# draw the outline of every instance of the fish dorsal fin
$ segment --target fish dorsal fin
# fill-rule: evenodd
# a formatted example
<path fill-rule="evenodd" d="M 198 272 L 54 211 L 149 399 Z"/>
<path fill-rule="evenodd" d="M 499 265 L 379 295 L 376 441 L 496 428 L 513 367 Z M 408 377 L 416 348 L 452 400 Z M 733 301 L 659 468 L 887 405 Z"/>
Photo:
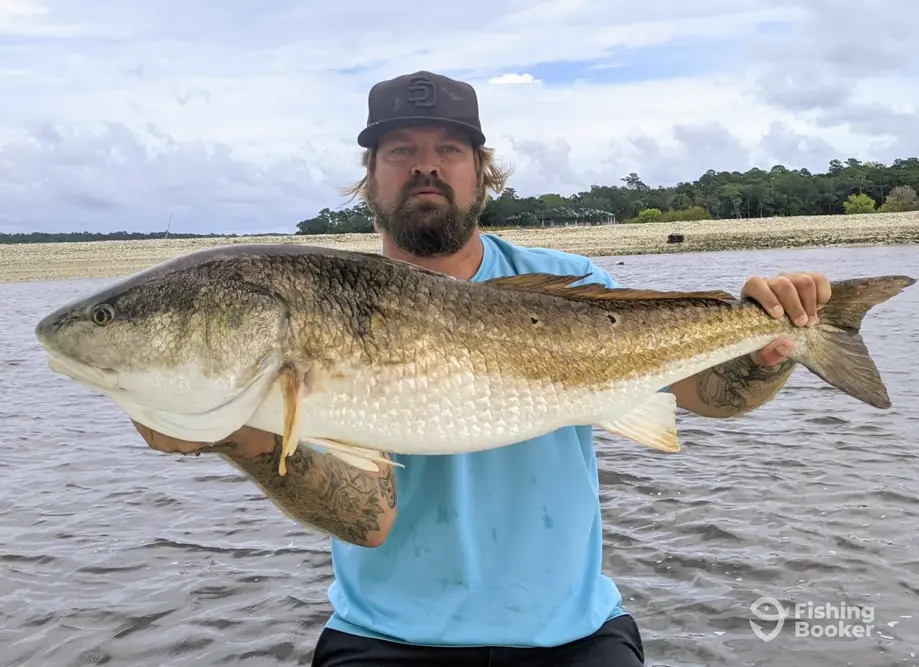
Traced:
<path fill-rule="evenodd" d="M 693 300 L 714 300 L 735 303 L 736 298 L 724 290 L 699 291 L 668 291 L 622 288 L 610 288 L 602 284 L 592 283 L 570 287 L 574 283 L 591 275 L 558 275 L 542 273 L 533 273 L 491 279 L 482 283 L 505 289 L 544 293 L 568 299 L 590 301 Z"/>

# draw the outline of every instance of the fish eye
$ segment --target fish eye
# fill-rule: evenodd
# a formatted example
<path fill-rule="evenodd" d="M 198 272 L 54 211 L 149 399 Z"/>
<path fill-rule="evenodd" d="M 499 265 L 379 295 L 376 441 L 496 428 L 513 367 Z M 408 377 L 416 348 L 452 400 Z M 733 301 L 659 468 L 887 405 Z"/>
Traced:
<path fill-rule="evenodd" d="M 93 323 L 98 326 L 104 326 L 108 324 L 113 320 L 115 316 L 113 308 L 107 304 L 100 304 L 93 307 L 90 313 L 90 318 Z"/>

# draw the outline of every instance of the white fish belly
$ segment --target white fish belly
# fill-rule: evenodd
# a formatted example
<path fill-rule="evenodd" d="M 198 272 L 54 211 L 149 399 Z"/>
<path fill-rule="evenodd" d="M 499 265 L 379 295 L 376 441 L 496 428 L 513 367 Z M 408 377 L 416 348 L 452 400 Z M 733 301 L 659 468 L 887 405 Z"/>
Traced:
<path fill-rule="evenodd" d="M 49 363 L 50 370 L 68 377 L 91 391 L 108 397 L 132 419 L 167 436 L 193 441 L 210 441 L 222 438 L 238 428 L 237 420 L 244 420 L 247 415 L 238 411 L 238 397 L 246 394 L 235 387 L 233 381 L 205 378 L 195 364 L 188 364 L 177 369 L 124 373 L 100 370 L 66 357 L 57 357 L 52 354 Z M 230 410 L 221 412 L 221 406 L 229 406 Z"/>
<path fill-rule="evenodd" d="M 331 439 L 389 452 L 412 454 L 445 454 L 475 451 L 514 443 L 572 423 L 584 423 L 603 406 L 608 412 L 610 392 L 567 391 L 559 387 L 505 376 L 481 376 L 466 372 L 458 372 L 445 377 L 420 376 L 369 383 L 358 380 L 326 388 L 301 400 L 299 436 Z M 280 434 L 283 428 L 283 401 L 280 389 L 276 387 L 246 424 Z"/>
<path fill-rule="evenodd" d="M 375 368 L 364 368 L 344 380 L 325 379 L 320 388 L 301 399 L 299 437 L 325 438 L 388 452 L 408 454 L 447 454 L 477 451 L 516 443 L 566 426 L 610 423 L 639 405 L 659 389 L 712 366 L 757 350 L 769 343 L 776 336 L 761 336 L 661 367 L 656 373 L 613 383 L 601 389 L 566 388 L 548 379 L 542 382 L 498 374 L 479 374 L 466 369 L 454 370 L 412 364 L 385 373 Z M 277 434 L 283 433 L 284 407 L 281 389 L 277 383 L 245 424 Z"/>
<path fill-rule="evenodd" d="M 223 439 L 239 429 L 262 402 L 270 386 L 275 380 L 279 357 L 273 357 L 266 360 L 256 376 L 250 379 L 249 384 L 240 386 L 236 377 L 229 375 L 222 377 L 206 377 L 196 364 L 190 363 L 180 368 L 167 371 L 156 370 L 120 376 L 117 387 L 103 392 L 134 420 L 168 436 L 194 442 L 214 442 Z"/>

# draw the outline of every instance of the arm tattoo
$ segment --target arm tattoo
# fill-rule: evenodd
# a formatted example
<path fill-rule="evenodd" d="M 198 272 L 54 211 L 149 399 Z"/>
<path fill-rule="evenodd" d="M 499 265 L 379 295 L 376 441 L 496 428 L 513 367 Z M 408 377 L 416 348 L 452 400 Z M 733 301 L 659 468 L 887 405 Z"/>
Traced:
<path fill-rule="evenodd" d="M 696 377 L 697 390 L 700 401 L 724 414 L 735 415 L 755 409 L 774 397 L 787 381 L 796 365 L 794 361 L 788 359 L 774 366 L 768 367 L 756 364 L 749 355 L 745 356 L 700 372 Z"/>
<path fill-rule="evenodd" d="M 300 447 L 287 460 L 288 472 L 283 478 L 277 471 L 283 438 L 276 436 L 273 451 L 252 458 L 236 454 L 232 442 L 227 447 L 220 445 L 208 449 L 220 454 L 261 488 L 273 503 L 293 520 L 357 545 L 364 546 L 377 542 L 396 505 L 396 495 L 394 473 L 391 465 L 379 475 L 360 470 L 324 452 L 319 452 L 308 447 Z"/>

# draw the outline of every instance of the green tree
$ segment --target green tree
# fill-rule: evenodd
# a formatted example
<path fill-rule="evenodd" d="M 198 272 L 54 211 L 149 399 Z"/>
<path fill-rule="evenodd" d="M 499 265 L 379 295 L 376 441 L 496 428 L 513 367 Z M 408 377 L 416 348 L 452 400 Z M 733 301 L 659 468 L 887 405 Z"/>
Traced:
<path fill-rule="evenodd" d="M 659 222 L 662 218 L 663 214 L 661 210 L 657 208 L 648 208 L 639 212 L 638 217 L 639 222 L 645 223 L 654 222 Z"/>
<path fill-rule="evenodd" d="M 870 213 L 875 210 L 875 202 L 872 198 L 865 194 L 851 194 L 843 204 L 844 208 L 846 214 L 857 214 Z"/>

